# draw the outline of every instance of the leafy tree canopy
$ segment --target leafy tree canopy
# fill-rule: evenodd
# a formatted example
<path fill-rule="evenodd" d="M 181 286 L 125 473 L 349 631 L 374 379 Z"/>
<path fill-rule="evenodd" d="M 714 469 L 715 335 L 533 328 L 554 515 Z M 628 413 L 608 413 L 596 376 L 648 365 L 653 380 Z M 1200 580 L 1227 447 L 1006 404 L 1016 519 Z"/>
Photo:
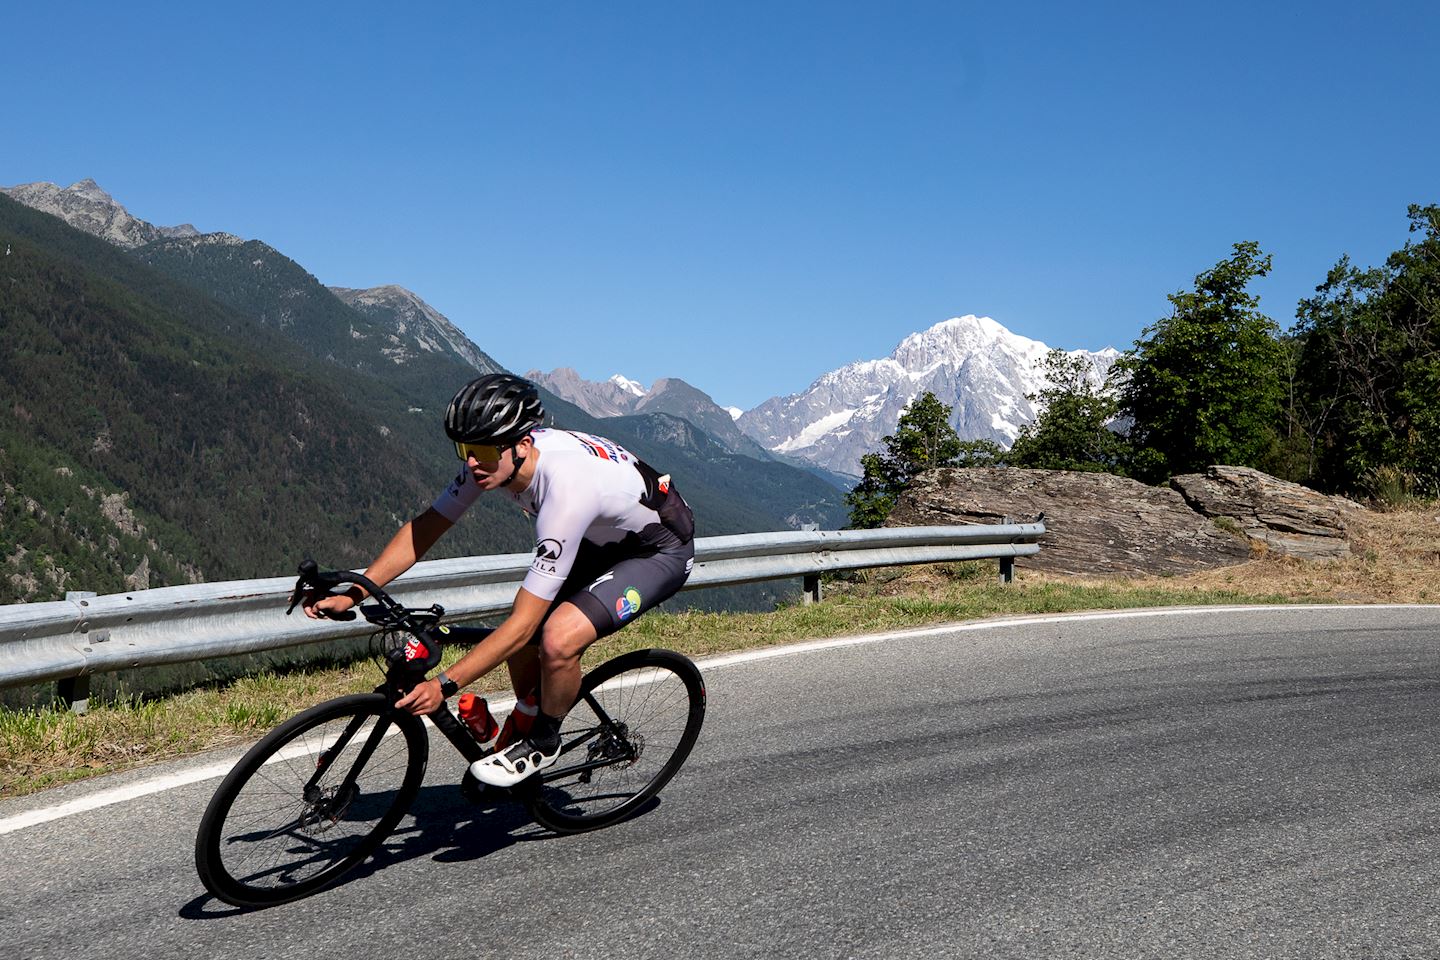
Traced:
<path fill-rule="evenodd" d="M 1036 393 L 1026 395 L 1028 400 L 1041 403 L 1044 408 L 1037 420 L 1024 426 L 1006 458 L 1011 465 L 1027 468 L 1116 472 L 1123 472 L 1124 443 L 1107 425 L 1117 417 L 1118 402 L 1112 389 L 1096 385 L 1091 378 L 1092 364 L 1084 358 L 1054 348 L 1041 363 L 1048 385 Z"/>
<path fill-rule="evenodd" d="M 1253 240 L 1235 244 L 1232 255 L 1196 277 L 1194 290 L 1171 294 L 1172 314 L 1147 327 L 1133 349 L 1117 362 L 1118 374 L 1126 378 L 1119 395 L 1119 412 L 1131 418 L 1132 472 L 1151 482 L 1219 463 L 1260 467 L 1275 455 L 1282 412 L 1284 352 L 1275 323 L 1258 310 L 1259 299 L 1246 289 L 1253 279 L 1268 274 L 1272 261 Z"/>
<path fill-rule="evenodd" d="M 885 452 L 865 454 L 861 459 L 863 479 L 845 498 L 851 507 L 851 525 L 858 528 L 879 527 L 889 513 L 899 495 L 914 477 L 924 470 L 953 463 L 965 452 L 970 457 L 983 456 L 990 452 L 972 443 L 968 445 L 961 441 L 950 423 L 951 408 L 927 390 L 913 401 L 899 419 L 895 433 L 883 438 Z"/>
<path fill-rule="evenodd" d="M 1307 442 L 1307 477 L 1326 489 L 1365 491 L 1377 473 L 1398 471 L 1415 490 L 1433 495 L 1440 490 L 1440 207 L 1412 205 L 1409 209 L 1410 232 L 1417 236 L 1387 258 L 1385 266 L 1361 270 L 1342 257 L 1312 298 L 1301 300 L 1292 333 L 1298 343 L 1292 416 Z"/>

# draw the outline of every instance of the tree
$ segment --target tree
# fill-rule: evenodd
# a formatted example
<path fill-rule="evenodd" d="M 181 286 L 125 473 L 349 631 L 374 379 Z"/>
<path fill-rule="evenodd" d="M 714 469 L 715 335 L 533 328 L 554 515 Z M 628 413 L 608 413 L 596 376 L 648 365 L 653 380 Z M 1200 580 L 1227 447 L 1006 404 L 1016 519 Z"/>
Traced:
<path fill-rule="evenodd" d="M 1153 483 L 1175 474 L 1201 470 L 1214 463 L 1259 467 L 1275 455 L 1282 412 L 1284 351 L 1276 324 L 1258 310 L 1258 297 L 1246 291 L 1252 279 L 1268 274 L 1272 261 L 1253 240 L 1234 244 L 1233 255 L 1196 277 L 1194 292 L 1181 291 L 1169 296 L 1173 313 L 1143 330 L 1142 339 L 1116 363 L 1118 375 L 1125 378 L 1119 397 L 1119 412 L 1133 420 L 1129 433 L 1131 471 Z"/>
<path fill-rule="evenodd" d="M 1035 422 L 1025 425 L 1006 459 L 1014 466 L 1029 468 L 1123 473 L 1124 442 L 1107 426 L 1118 415 L 1118 403 L 1113 389 L 1092 383 L 1092 364 L 1086 359 L 1054 348 L 1041 363 L 1048 385 L 1036 393 L 1027 394 L 1027 399 L 1043 404 L 1044 408 Z"/>
<path fill-rule="evenodd" d="M 1306 439 L 1310 477 L 1322 488 L 1361 492 L 1376 472 L 1399 472 L 1416 491 L 1434 493 L 1440 486 L 1440 207 L 1411 205 L 1408 211 L 1411 233 L 1422 235 L 1388 257 L 1385 266 L 1361 270 L 1342 257 L 1312 298 L 1301 300 L 1292 334 L 1298 344 L 1291 418 Z"/>
<path fill-rule="evenodd" d="M 857 528 L 877 527 L 882 524 L 900 494 L 914 477 L 924 470 L 952 463 L 961 454 L 963 444 L 949 422 L 951 409 L 927 390 L 913 401 L 899 417 L 895 433 L 882 438 L 886 451 L 862 455 L 863 480 L 845 497 L 851 508 L 851 526 Z"/>
<path fill-rule="evenodd" d="M 1004 448 L 993 441 L 985 439 L 959 441 L 957 456 L 950 462 L 953 466 L 965 468 L 1002 466 L 1008 462 L 1008 455 Z"/>

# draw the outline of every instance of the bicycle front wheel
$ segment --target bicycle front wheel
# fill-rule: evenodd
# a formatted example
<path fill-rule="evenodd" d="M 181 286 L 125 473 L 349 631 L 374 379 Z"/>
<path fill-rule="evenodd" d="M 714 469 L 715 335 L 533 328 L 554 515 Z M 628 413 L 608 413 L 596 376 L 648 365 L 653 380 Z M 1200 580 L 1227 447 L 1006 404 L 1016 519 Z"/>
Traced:
<path fill-rule="evenodd" d="M 703 679 L 693 662 L 669 650 L 651 649 L 628 653 L 600 665 L 583 679 L 579 700 L 567 716 L 561 730 L 563 755 L 555 766 L 536 775 L 537 784 L 527 789 L 527 802 L 536 821 L 555 832 L 572 833 L 610 825 L 637 811 L 673 777 L 690 753 L 703 723 L 706 701 Z"/>
<path fill-rule="evenodd" d="M 428 754 L 428 737 L 421 721 L 407 712 L 394 710 L 384 695 L 373 693 L 341 697 L 305 711 L 273 730 L 245 755 L 222 782 L 202 818 L 196 840 L 196 866 L 204 887 L 222 901 L 241 907 L 269 906 L 305 897 L 329 885 L 372 853 L 405 815 L 423 780 Z"/>

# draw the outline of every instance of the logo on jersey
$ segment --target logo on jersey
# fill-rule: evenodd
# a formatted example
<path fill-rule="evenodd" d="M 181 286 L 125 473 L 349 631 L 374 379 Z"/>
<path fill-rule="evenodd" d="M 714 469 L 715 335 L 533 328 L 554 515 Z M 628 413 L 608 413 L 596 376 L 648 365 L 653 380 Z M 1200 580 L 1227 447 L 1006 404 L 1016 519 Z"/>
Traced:
<path fill-rule="evenodd" d="M 633 587 L 627 587 L 623 594 L 616 601 L 616 614 L 623 621 L 638 613 L 642 602 L 641 594 Z"/>
<path fill-rule="evenodd" d="M 628 451 L 611 441 L 605 438 L 577 431 L 567 431 L 580 442 L 585 450 L 593 456 L 603 459 L 620 462 L 627 462 L 631 459 Z"/>
<path fill-rule="evenodd" d="M 532 565 L 532 569 L 545 574 L 554 574 L 558 572 L 557 564 L 563 553 L 563 546 L 558 540 L 547 538 L 536 542 L 535 556 Z"/>
<path fill-rule="evenodd" d="M 449 486 L 446 492 L 450 497 L 459 499 L 461 491 L 470 475 L 466 470 L 462 469 L 457 475 L 455 479 Z"/>

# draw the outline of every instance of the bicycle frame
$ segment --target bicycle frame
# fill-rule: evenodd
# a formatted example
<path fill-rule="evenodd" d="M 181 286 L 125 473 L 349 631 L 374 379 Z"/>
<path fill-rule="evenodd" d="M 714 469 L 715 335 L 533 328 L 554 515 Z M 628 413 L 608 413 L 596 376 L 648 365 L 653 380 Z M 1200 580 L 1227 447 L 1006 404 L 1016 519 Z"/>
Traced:
<path fill-rule="evenodd" d="M 425 631 L 426 621 L 437 622 L 444 614 L 443 607 L 433 606 L 427 610 L 409 610 L 398 603 L 366 576 L 346 571 L 320 573 L 312 561 L 305 561 L 300 570 L 301 577 L 292 596 L 291 610 L 303 594 L 305 585 L 319 591 L 346 583 L 360 584 L 383 612 L 384 618 L 366 613 L 366 618 L 386 628 L 402 630 L 417 638 Z M 601 723 L 562 745 L 562 757 L 602 734 L 622 746 L 618 754 L 569 766 L 550 768 L 531 778 L 533 786 L 631 760 L 636 756 L 635 747 L 624 738 L 625 731 L 617 726 L 591 694 L 583 698 Z M 494 752 L 480 744 L 450 708 L 448 702 L 443 701 L 427 717 L 469 764 Z M 393 705 L 418 678 L 404 663 L 392 661 L 387 665 L 386 680 L 375 690 L 386 695 Z M 383 719 L 376 723 L 368 741 L 358 755 L 341 786 L 349 788 L 380 742 L 389 723 Z M 358 723 L 343 732 L 335 744 L 322 753 L 315 773 L 306 788 L 307 796 L 315 790 L 333 755 L 337 755 L 358 731 Z M 451 628 L 449 641 L 479 643 L 491 632 L 491 628 L 463 628 Z"/>

